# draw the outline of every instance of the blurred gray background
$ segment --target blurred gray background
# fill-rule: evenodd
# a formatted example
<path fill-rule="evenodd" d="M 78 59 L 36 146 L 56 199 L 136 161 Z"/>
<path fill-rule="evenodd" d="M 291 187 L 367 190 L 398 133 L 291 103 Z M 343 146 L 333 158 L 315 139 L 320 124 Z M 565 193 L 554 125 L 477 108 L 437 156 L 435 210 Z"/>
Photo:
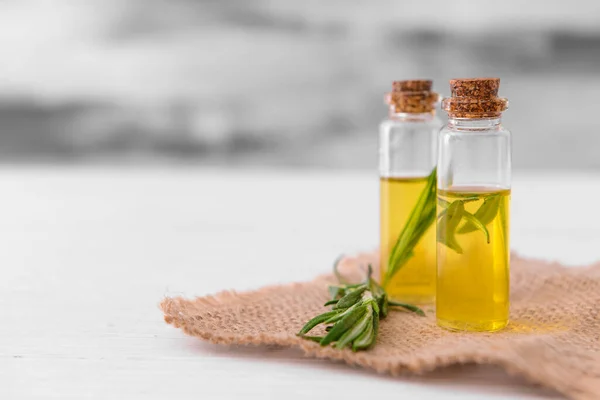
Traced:
<path fill-rule="evenodd" d="M 435 90 L 448 95 L 448 78 L 498 75 L 502 79 L 500 93 L 511 101 L 503 122 L 514 134 L 514 169 L 600 169 L 600 136 L 598 118 L 600 83 L 600 1 L 455 1 L 329 0 L 277 1 L 247 0 L 1 0 L 0 9 L 0 162 L 128 163 L 186 163 L 235 166 L 277 166 L 376 169 L 377 124 L 388 113 L 382 97 L 394 79 L 433 78 Z"/>

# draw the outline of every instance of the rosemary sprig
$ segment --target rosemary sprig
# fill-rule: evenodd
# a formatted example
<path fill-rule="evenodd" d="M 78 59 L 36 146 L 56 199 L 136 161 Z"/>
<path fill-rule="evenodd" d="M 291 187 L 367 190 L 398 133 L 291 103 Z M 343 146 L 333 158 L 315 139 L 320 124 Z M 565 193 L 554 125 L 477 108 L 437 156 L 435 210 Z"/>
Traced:
<path fill-rule="evenodd" d="M 436 205 L 435 201 L 436 193 L 436 169 L 435 167 L 428 177 L 426 185 L 418 199 L 390 254 L 387 267 L 383 281 L 384 288 L 398 271 L 413 255 L 414 248 L 435 220 L 436 210 Z"/>
<path fill-rule="evenodd" d="M 336 268 L 341 257 L 335 262 L 334 272 L 340 284 L 328 286 L 331 299 L 324 306 L 332 306 L 332 309 L 313 318 L 304 325 L 297 335 L 305 339 L 317 342 L 323 346 L 332 344 L 339 349 L 349 347 L 354 351 L 368 349 L 376 342 L 380 320 L 387 316 L 389 307 L 399 307 L 422 316 L 426 315 L 420 308 L 413 305 L 389 301 L 386 291 L 372 277 L 372 269 L 369 264 L 366 281 L 359 284 L 348 284 Z M 495 218 L 501 202 L 498 195 L 488 196 L 474 215 L 465 210 L 465 203 L 479 200 L 479 197 L 467 197 L 450 202 L 438 197 L 437 202 L 443 210 L 437 216 L 438 223 L 437 240 L 462 255 L 462 249 L 455 237 L 456 233 L 466 233 L 476 230 L 482 230 L 489 244 L 490 236 L 486 226 Z M 414 248 L 436 219 L 436 168 L 427 178 L 427 182 L 391 252 L 383 282 L 384 287 L 397 272 L 413 255 Z M 325 325 L 325 336 L 313 336 L 307 334 L 318 325 Z M 464 218 L 466 223 L 457 229 Z"/>
<path fill-rule="evenodd" d="M 297 335 L 308 340 L 317 342 L 324 346 L 332 344 L 338 349 L 349 347 L 354 351 L 367 349 L 375 344 L 379 328 L 379 321 L 387 316 L 389 306 L 401 307 L 411 312 L 424 316 L 424 312 L 419 308 L 413 305 L 401 303 L 390 302 L 385 291 L 372 277 L 372 269 L 369 264 L 366 280 L 360 284 L 347 284 L 337 270 L 337 260 L 333 270 L 341 284 L 329 286 L 329 292 L 332 297 L 325 305 L 333 305 L 331 310 L 313 318 L 304 325 Z M 315 336 L 307 335 L 312 329 L 321 324 L 325 324 L 325 336 Z"/>

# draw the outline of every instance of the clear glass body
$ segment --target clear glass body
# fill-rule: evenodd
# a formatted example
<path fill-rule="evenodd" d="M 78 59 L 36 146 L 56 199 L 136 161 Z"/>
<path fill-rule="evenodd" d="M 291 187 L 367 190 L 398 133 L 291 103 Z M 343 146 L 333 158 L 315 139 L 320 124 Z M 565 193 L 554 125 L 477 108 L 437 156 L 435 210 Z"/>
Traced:
<path fill-rule="evenodd" d="M 511 170 L 511 133 L 502 127 L 499 119 L 451 119 L 440 133 L 437 178 L 437 287 L 436 312 L 438 325 L 451 330 L 472 331 L 493 331 L 501 329 L 507 325 L 509 316 L 509 267 L 510 261 L 509 238 Z"/>
<path fill-rule="evenodd" d="M 428 176 L 435 166 L 437 157 L 437 136 L 442 123 L 433 113 L 411 114 L 390 112 L 390 117 L 380 124 L 380 237 L 381 279 L 389 296 L 394 300 L 416 304 L 433 303 L 435 299 L 436 255 L 435 226 L 430 228 L 415 247 L 413 256 L 404 264 L 392 278 L 386 280 L 386 275 L 389 265 L 391 251 L 407 221 L 422 191 L 425 187 Z"/>

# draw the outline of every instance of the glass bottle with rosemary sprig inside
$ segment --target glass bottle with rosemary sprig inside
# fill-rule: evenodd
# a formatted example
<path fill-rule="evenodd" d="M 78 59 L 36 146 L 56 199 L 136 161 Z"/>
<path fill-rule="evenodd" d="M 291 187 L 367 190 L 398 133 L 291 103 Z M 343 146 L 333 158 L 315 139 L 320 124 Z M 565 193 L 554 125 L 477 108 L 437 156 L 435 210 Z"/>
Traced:
<path fill-rule="evenodd" d="M 393 300 L 416 304 L 434 303 L 436 276 L 435 203 L 435 173 L 437 138 L 442 123 L 434 113 L 440 96 L 432 90 L 432 80 L 393 81 L 392 92 L 385 97 L 389 107 L 389 117 L 380 124 L 380 244 L 381 282 L 389 297 Z"/>
<path fill-rule="evenodd" d="M 439 155 L 437 167 L 437 289 L 436 312 L 438 325 L 451 330 L 468 331 L 496 331 L 507 326 L 509 315 L 509 215 L 511 175 L 511 134 L 501 124 L 501 113 L 507 109 L 508 100 L 498 97 L 499 78 L 451 79 L 451 97 L 442 100 L 442 108 L 448 112 L 449 120 L 439 137 Z"/>

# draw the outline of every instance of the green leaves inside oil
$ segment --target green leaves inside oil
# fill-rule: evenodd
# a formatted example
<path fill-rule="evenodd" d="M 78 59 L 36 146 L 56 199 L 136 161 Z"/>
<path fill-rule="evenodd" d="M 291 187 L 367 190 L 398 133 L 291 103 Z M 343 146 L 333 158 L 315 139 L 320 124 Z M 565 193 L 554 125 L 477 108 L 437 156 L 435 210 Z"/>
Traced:
<path fill-rule="evenodd" d="M 499 194 L 493 194 L 486 197 L 483 203 L 473 215 L 465 210 L 465 203 L 480 200 L 482 197 L 476 196 L 466 197 L 449 203 L 446 199 L 438 198 L 438 203 L 443 210 L 438 214 L 438 220 L 437 241 L 445 245 L 461 255 L 463 251 L 456 238 L 456 234 L 464 234 L 479 230 L 484 234 L 487 243 L 490 244 L 490 235 L 486 225 L 492 222 L 498 213 L 499 209 L 503 209 L 502 199 Z M 465 219 L 465 223 L 458 229 L 460 223 Z"/>
<path fill-rule="evenodd" d="M 495 194 L 489 196 L 485 199 L 483 203 L 474 215 L 475 220 L 479 221 L 483 226 L 488 225 L 496 216 L 498 212 L 501 199 L 500 195 Z M 480 229 L 477 224 L 470 220 L 457 232 L 461 234 L 467 233 Z"/>
<path fill-rule="evenodd" d="M 458 200 L 453 202 L 445 209 L 440 213 L 437 232 L 437 241 L 444 244 L 455 251 L 460 254 L 463 252 L 461 247 L 456 240 L 455 235 L 456 230 L 463 217 L 465 211 L 464 206 L 464 201 Z"/>
<path fill-rule="evenodd" d="M 390 254 L 388 264 L 383 281 L 384 288 L 398 270 L 414 255 L 413 250 L 435 220 L 436 208 L 435 202 L 436 194 L 436 168 L 434 168 L 428 177 L 427 182 L 417 201 Z"/>

